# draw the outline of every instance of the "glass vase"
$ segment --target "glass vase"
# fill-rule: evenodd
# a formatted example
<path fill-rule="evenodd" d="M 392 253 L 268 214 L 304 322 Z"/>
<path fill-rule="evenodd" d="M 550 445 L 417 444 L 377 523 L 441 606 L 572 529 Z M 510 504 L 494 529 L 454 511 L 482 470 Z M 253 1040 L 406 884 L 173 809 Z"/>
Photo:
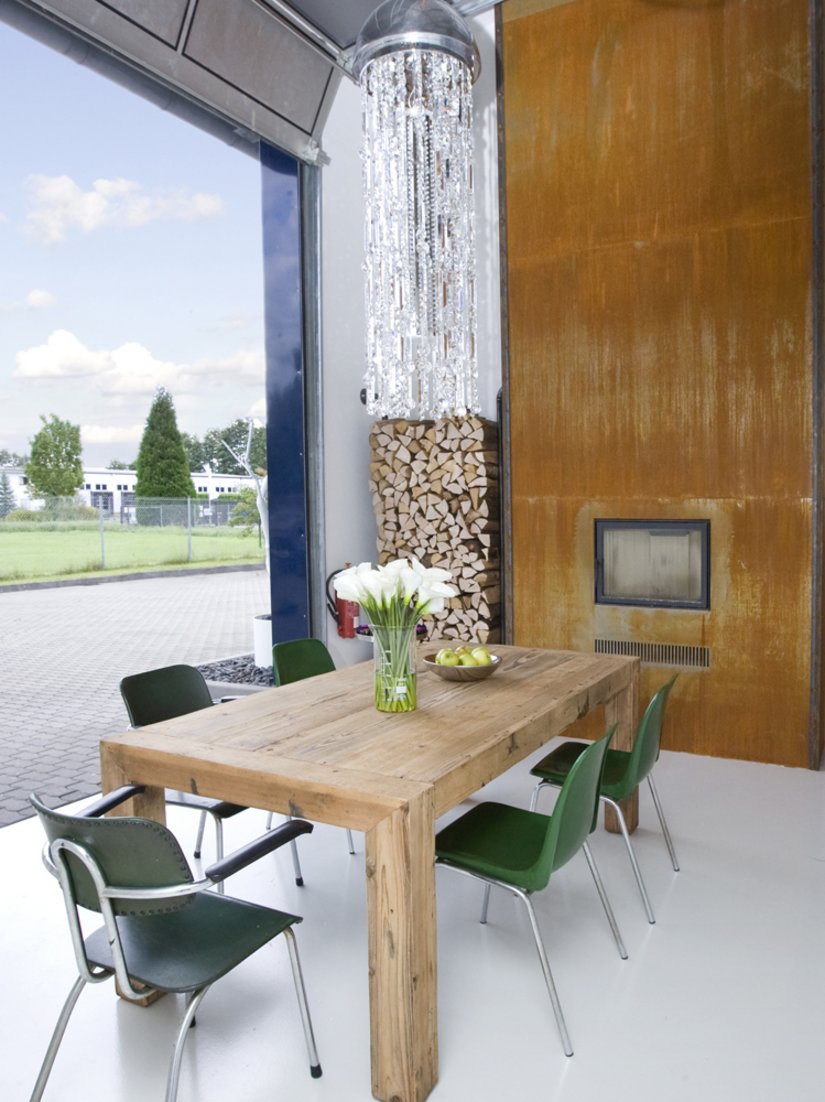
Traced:
<path fill-rule="evenodd" d="M 380 711 L 397 713 L 413 711 L 416 707 L 417 693 L 417 681 L 415 659 L 415 629 L 397 630 L 373 627 L 375 707 Z"/>

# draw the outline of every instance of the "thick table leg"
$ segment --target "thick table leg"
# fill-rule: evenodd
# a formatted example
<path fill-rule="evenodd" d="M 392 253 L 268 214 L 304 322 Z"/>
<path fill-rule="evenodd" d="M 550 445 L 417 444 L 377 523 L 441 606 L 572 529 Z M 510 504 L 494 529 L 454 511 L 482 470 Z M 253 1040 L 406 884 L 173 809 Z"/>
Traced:
<path fill-rule="evenodd" d="M 380 822 L 365 835 L 369 937 L 369 976 L 371 1033 L 372 1087 L 374 1097 L 385 1102 L 423 1102 L 434 1086 L 438 1076 L 436 982 L 436 936 L 434 846 L 434 814 L 431 790 L 425 792 Z"/>
<path fill-rule="evenodd" d="M 151 819 L 165 824 L 165 809 L 164 790 L 160 788 L 146 788 L 144 792 L 116 808 L 112 813 L 115 816 L 138 816 Z M 133 783 L 133 778 L 126 775 L 105 743 L 101 743 L 100 752 L 101 790 L 103 794 L 125 785 Z"/>
<path fill-rule="evenodd" d="M 165 823 L 165 810 L 164 789 L 148 788 L 143 793 L 120 805 L 110 813 L 113 817 L 122 816 L 139 816 Z M 117 764 L 106 746 L 101 744 L 100 754 L 101 776 L 101 790 L 103 794 L 132 782 Z M 139 1000 L 128 998 L 131 1004 L 147 1007 L 162 997 L 163 993 L 155 991 Z M 119 996 L 126 999 L 119 985 L 115 980 L 115 987 Z M 136 980 L 134 986 L 139 986 Z"/>
<path fill-rule="evenodd" d="M 632 679 L 626 688 L 607 701 L 605 707 L 605 716 L 607 727 L 617 722 L 618 728 L 612 744 L 616 749 L 627 750 L 631 748 L 636 728 L 638 711 L 638 676 Z M 624 815 L 628 831 L 633 832 L 638 824 L 638 790 L 620 804 Z M 605 809 L 605 829 L 618 834 L 621 829 L 615 812 L 608 805 Z"/>

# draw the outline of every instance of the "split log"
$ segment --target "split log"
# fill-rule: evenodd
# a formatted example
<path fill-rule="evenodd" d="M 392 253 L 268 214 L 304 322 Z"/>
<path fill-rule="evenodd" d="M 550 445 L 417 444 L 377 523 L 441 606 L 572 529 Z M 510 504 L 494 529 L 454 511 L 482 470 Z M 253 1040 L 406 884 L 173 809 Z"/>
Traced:
<path fill-rule="evenodd" d="M 433 634 L 484 642 L 498 642 L 500 632 L 499 475 L 497 427 L 493 422 L 475 416 L 431 422 L 415 422 L 402 419 L 376 422 L 371 429 L 370 489 L 378 528 L 378 554 L 380 563 L 401 556 L 414 556 L 425 564 L 449 569 L 459 594 L 443 612 L 433 616 Z"/>

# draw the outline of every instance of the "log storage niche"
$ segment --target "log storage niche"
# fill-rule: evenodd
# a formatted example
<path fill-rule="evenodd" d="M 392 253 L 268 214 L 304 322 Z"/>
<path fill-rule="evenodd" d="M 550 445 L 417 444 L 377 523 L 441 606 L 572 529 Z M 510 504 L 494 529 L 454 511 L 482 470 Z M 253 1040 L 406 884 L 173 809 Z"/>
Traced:
<path fill-rule="evenodd" d="M 426 565 L 449 569 L 459 593 L 442 612 L 433 616 L 433 635 L 485 642 L 500 642 L 500 518 L 498 432 L 496 423 L 476 416 L 435 421 L 385 420 L 374 422 L 370 432 L 371 461 L 370 484 L 378 532 L 377 547 L 380 563 L 404 556 L 414 556 Z"/>

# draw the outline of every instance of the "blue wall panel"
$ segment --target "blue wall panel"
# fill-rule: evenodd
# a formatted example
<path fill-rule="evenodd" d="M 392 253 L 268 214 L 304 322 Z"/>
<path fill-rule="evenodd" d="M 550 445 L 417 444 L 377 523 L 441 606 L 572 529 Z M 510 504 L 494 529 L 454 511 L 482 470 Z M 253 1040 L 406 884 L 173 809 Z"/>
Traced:
<path fill-rule="evenodd" d="M 266 354 L 267 434 L 271 601 L 273 641 L 280 641 L 309 635 L 309 572 L 307 531 L 305 412 L 301 270 L 301 226 L 298 164 L 292 157 L 261 143 Z"/>

